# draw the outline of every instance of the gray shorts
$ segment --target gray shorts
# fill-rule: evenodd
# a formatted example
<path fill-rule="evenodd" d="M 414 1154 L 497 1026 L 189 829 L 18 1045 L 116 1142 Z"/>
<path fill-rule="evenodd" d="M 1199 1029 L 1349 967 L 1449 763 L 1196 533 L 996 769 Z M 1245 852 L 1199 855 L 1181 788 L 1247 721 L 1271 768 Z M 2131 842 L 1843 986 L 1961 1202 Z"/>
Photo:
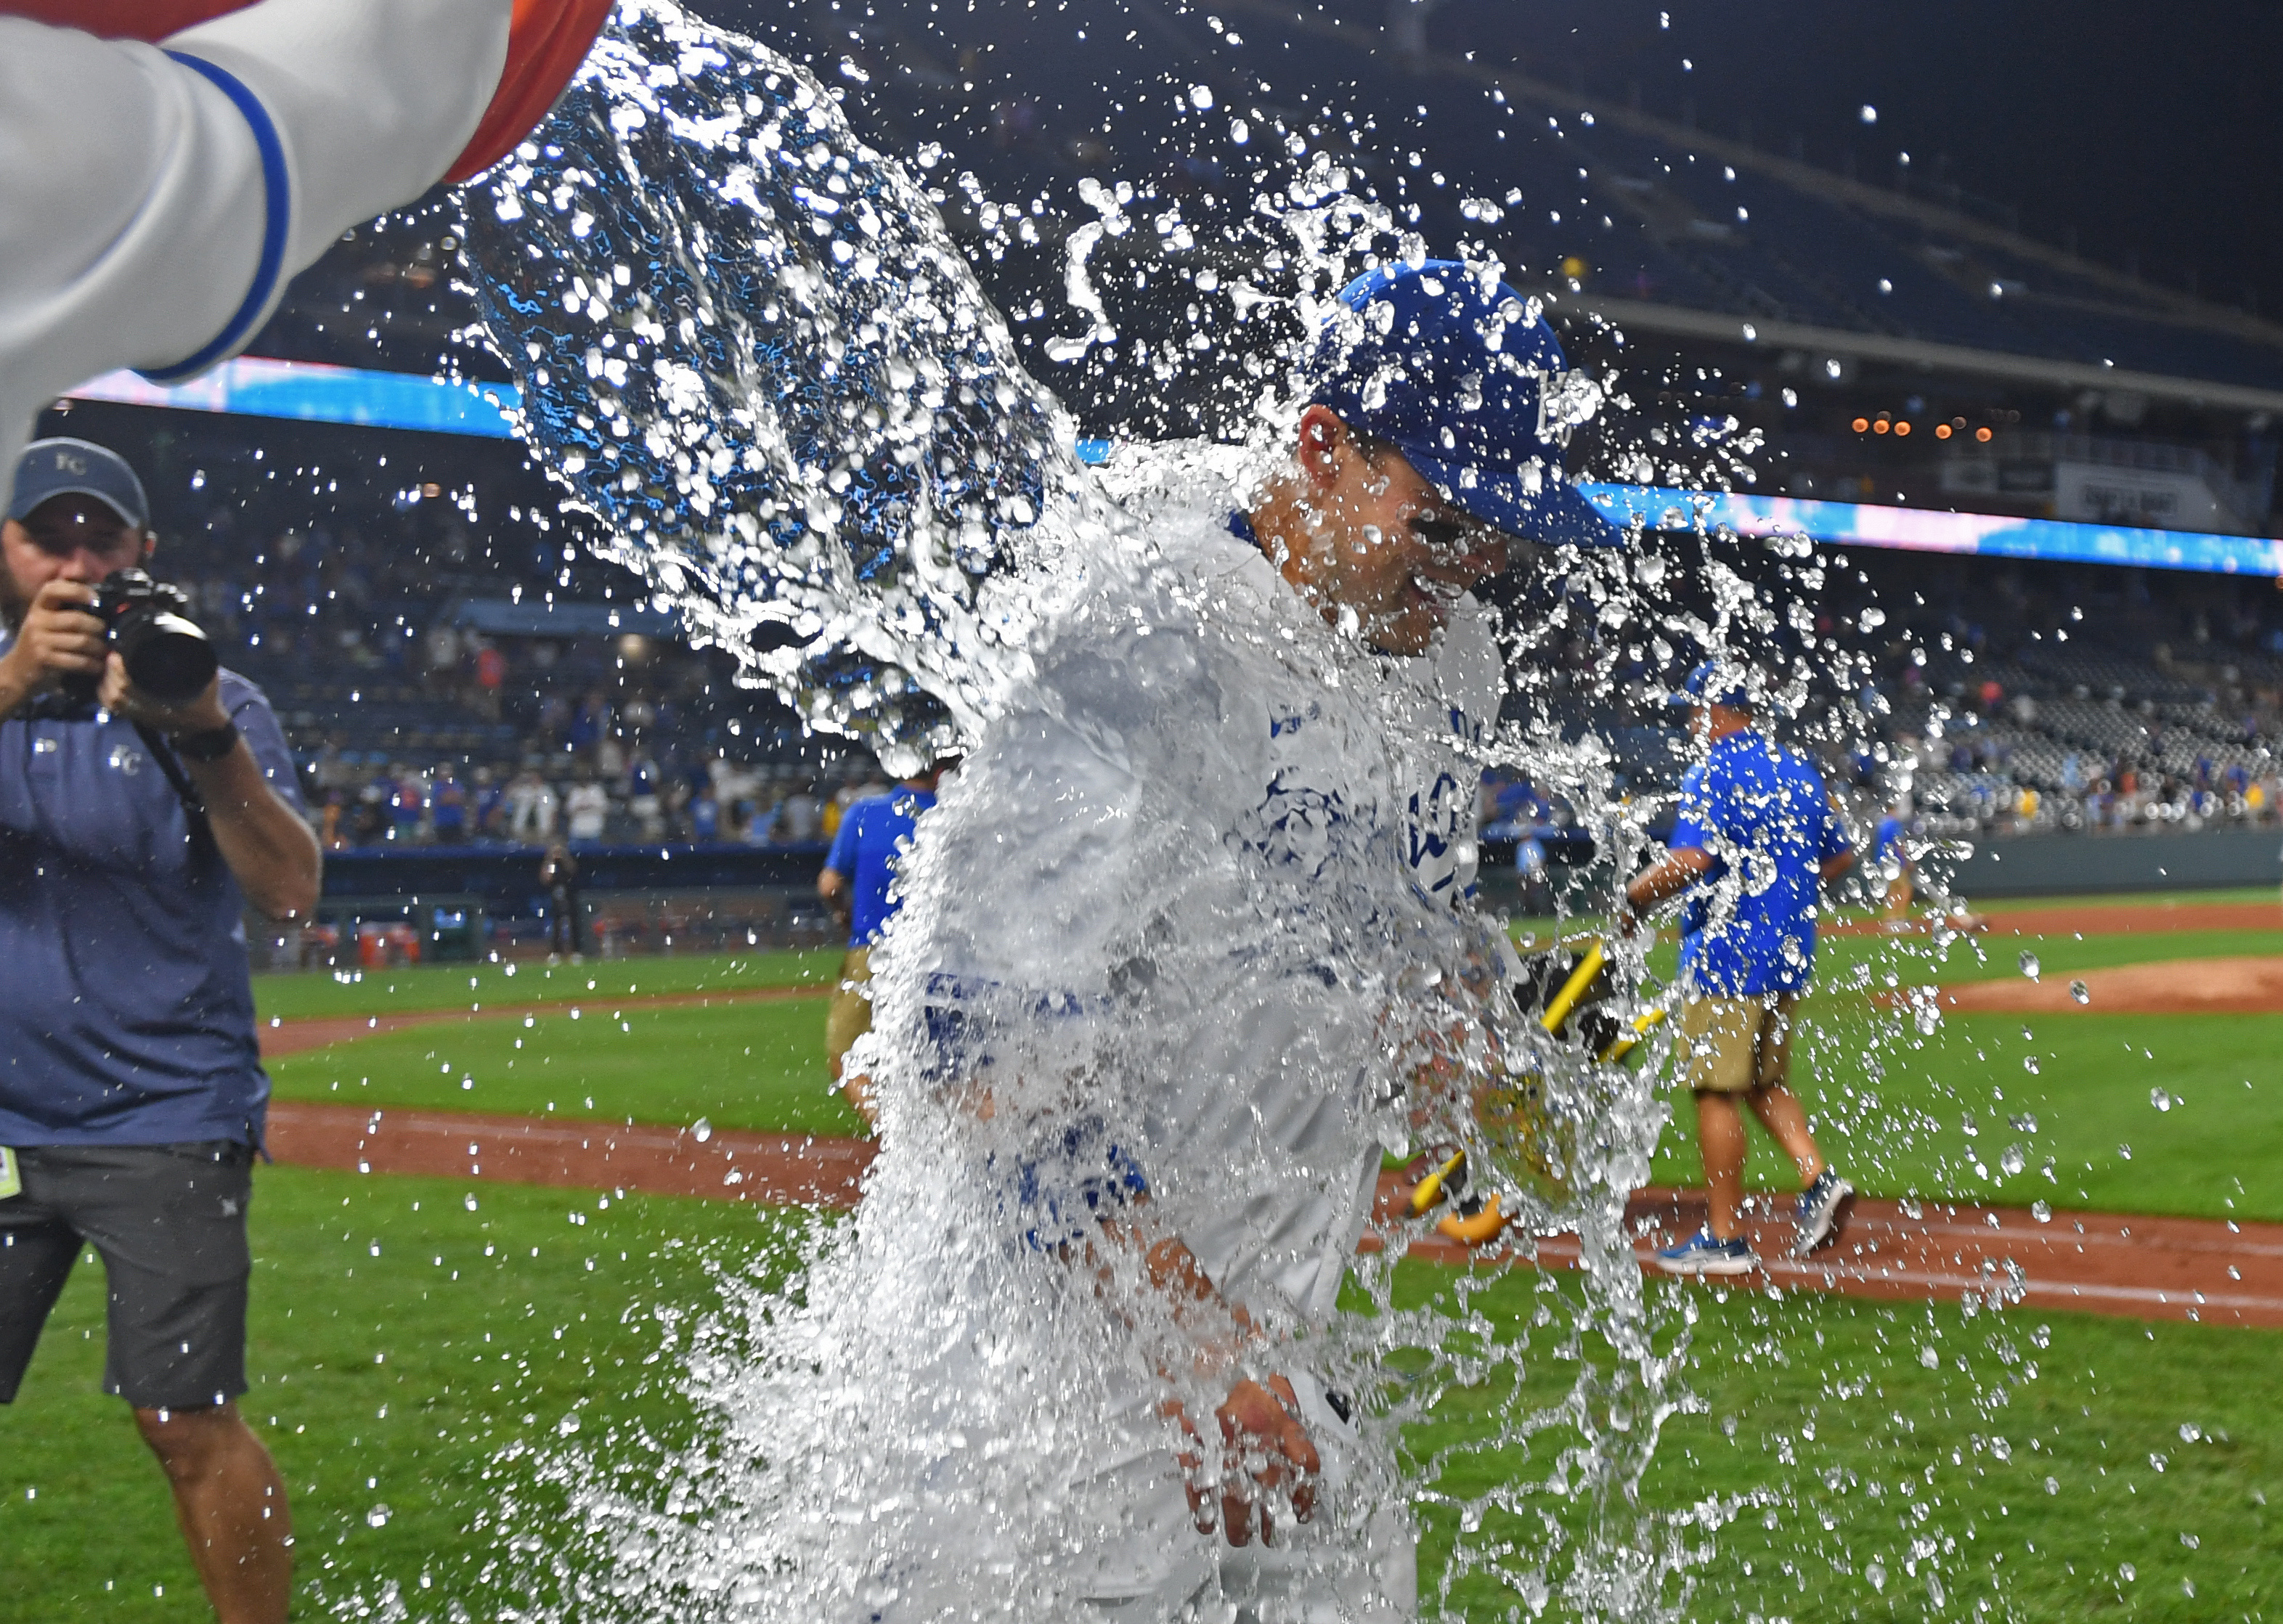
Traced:
<path fill-rule="evenodd" d="M 92 1247 L 105 1264 L 108 1288 L 105 1390 L 144 1409 L 195 1409 L 230 1401 L 246 1390 L 245 1355 L 247 1286 L 251 1266 L 245 1223 L 251 1189 L 251 1147 L 223 1141 L 163 1146 L 31 1147 L 17 1149 L 23 1193 L 0 1202 L 0 1403 L 12 1402 L 42 1329 L 83 1246 Z"/>

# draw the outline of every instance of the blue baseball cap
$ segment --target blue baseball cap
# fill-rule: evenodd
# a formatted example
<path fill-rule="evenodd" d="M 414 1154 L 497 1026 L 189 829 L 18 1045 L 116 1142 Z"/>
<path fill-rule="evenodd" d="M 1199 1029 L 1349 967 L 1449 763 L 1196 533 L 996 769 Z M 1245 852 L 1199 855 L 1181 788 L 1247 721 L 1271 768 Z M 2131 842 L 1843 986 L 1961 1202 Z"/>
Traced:
<path fill-rule="evenodd" d="M 18 462 L 5 517 L 20 523 L 43 503 L 61 495 L 84 495 L 103 502 L 126 524 L 139 531 L 148 528 L 148 503 L 141 481 L 125 460 L 113 451 L 79 439 L 58 437 L 35 441 L 26 447 Z"/>
<path fill-rule="evenodd" d="M 1757 707 L 1749 670 L 1710 659 L 1695 666 L 1680 688 L 1671 695 L 1668 703 L 1674 707 L 1716 705 L 1748 711 Z"/>
<path fill-rule="evenodd" d="M 1318 341 L 1309 400 L 1329 407 L 1352 427 L 1392 444 L 1455 508 L 1499 530 L 1543 543 L 1621 547 L 1626 538 L 1564 477 L 1562 454 L 1569 425 L 1548 422 L 1542 385 L 1569 369 L 1549 326 L 1522 295 L 1501 282 L 1491 286 L 1456 260 L 1381 267 L 1349 284 Z"/>

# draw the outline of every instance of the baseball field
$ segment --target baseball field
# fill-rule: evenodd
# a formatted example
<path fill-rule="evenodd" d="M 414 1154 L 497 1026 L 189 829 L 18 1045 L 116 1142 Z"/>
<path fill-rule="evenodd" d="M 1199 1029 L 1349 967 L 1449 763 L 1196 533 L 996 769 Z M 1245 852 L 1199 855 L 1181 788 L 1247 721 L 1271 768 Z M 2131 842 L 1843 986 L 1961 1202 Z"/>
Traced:
<path fill-rule="evenodd" d="M 2161 1219 L 2243 1285 L 2242 1307 L 2149 1286 L 2146 1311 L 2094 1314 L 1890 1279 L 1868 1295 L 1788 1277 L 1718 1288 L 1657 1283 L 1649 1294 L 1665 1340 L 1687 1332 L 1688 1410 L 1670 1418 L 1640 1507 L 1691 1513 L 1682 1542 L 1703 1546 L 1689 1617 L 2261 1619 L 2283 1580 L 2283 1426 L 2264 1388 L 2283 1341 L 2283 1256 L 2262 1224 L 2283 1221 L 2282 913 L 2271 892 L 2161 897 L 2051 899 L 1991 912 L 1989 931 L 1948 940 L 1851 921 L 1827 939 L 1799 1039 L 1799 1081 L 1833 1157 L 1897 1213 L 1983 1212 L 2066 1253 L 2071 1235 Z M 571 1437 L 632 1472 L 651 1440 L 688 1435 L 675 1353 L 714 1295 L 714 1270 L 782 1271 L 800 1224 L 838 1220 L 757 1202 L 510 1182 L 515 1164 L 453 1151 L 426 1175 L 278 1164 L 258 1175 L 249 1414 L 271 1444 L 293 1493 L 305 1617 L 400 1597 L 404 1619 L 495 1618 L 521 1605 L 495 1567 L 501 1486 L 530 1471 L 527 1449 Z M 256 983 L 277 1099 L 308 1119 L 503 1121 L 849 1136 L 856 1123 L 826 1084 L 820 1045 L 833 955 L 753 955 L 276 976 Z M 159 1480 L 117 1402 L 101 1395 L 101 1271 L 80 1270 L 0 1435 L 0 1547 L 12 1558 L 0 1617 L 184 1621 L 207 1617 Z M 1411 1260 L 1399 1277 L 1410 1299 L 1468 1304 L 1534 1348 L 1523 1389 L 1453 1384 L 1413 1440 L 1422 1480 L 1454 1500 L 1491 1481 L 1547 1477 L 1569 1437 L 1542 1432 L 1524 1458 L 1486 1443 L 1502 1406 L 1549 1401 L 1605 1348 L 1569 1347 L 1547 1298 L 1574 1288 L 1559 1270 Z M 1653 1173 L 1659 1186 L 1689 1186 L 1698 1175 L 1683 1100 Z M 1448 1605 L 1469 1618 L 1504 1617 L 1527 1598 L 1454 1574 Z M 1428 1594 L 1434 1595 L 1458 1512 L 1428 1508 Z M 1780 1196 L 1789 1171 L 1760 1143 L 1749 1177 Z M 1543 1515 L 1577 1533 L 1589 1512 L 1549 1499 Z M 1545 1543 L 1537 1507 L 1514 1532 L 1525 1549 Z M 1621 1538 L 1633 1511 L 1602 1510 Z"/>

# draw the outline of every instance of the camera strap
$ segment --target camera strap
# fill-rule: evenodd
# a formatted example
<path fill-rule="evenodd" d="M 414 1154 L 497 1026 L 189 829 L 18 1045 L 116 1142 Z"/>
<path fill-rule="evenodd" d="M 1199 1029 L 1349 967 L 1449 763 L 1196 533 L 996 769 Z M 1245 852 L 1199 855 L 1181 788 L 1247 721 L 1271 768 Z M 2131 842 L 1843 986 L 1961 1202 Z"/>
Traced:
<path fill-rule="evenodd" d="M 161 735 L 140 721 L 131 724 L 183 803 L 194 840 L 201 839 L 211 847 L 215 843 L 206 810 L 197 789 L 178 758 Z"/>

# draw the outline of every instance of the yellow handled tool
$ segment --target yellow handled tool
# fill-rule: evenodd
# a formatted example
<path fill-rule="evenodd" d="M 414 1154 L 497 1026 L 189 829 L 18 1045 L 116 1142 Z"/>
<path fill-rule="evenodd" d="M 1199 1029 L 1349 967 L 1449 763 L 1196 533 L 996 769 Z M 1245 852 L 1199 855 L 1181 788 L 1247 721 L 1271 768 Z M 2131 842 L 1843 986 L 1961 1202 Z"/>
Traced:
<path fill-rule="evenodd" d="M 1605 966 L 1606 957 L 1602 945 L 1596 942 L 1579 960 L 1564 983 L 1547 1006 L 1540 1018 L 1542 1027 L 1550 1034 L 1556 1034 L 1590 991 Z"/>
<path fill-rule="evenodd" d="M 1438 1168 L 1425 1177 L 1414 1187 L 1410 1198 L 1410 1210 L 1413 1216 L 1422 1216 L 1443 1197 L 1445 1186 L 1456 1174 L 1462 1183 L 1466 1159 L 1465 1152 L 1460 1151 L 1453 1155 Z"/>
<path fill-rule="evenodd" d="M 1501 1212 L 1500 1196 L 1494 1193 L 1473 1213 L 1460 1212 L 1448 1215 L 1439 1220 L 1436 1227 L 1438 1233 L 1469 1247 L 1477 1247 L 1495 1239 L 1506 1225 L 1507 1220 Z"/>
<path fill-rule="evenodd" d="M 1602 1063 L 1615 1063 L 1623 1061 L 1641 1042 L 1648 1033 L 1666 1018 L 1666 1012 L 1661 1008 L 1651 1008 L 1633 1019 L 1631 1034 L 1622 1034 L 1611 1042 L 1597 1057 Z"/>

